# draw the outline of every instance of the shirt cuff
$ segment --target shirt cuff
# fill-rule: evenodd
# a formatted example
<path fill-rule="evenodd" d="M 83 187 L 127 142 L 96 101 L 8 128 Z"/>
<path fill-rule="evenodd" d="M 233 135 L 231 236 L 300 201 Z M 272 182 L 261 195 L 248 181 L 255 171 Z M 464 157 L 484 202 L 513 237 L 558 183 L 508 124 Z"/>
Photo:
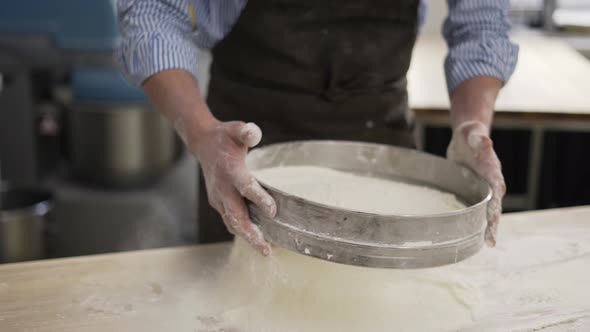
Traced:
<path fill-rule="evenodd" d="M 506 84 L 514 70 L 517 62 L 518 54 L 518 46 L 510 41 L 508 37 L 489 36 L 483 33 L 480 38 L 468 40 L 457 44 L 450 48 L 449 53 L 445 61 L 445 71 L 449 95 L 458 85 L 467 80 L 479 76 L 491 76 L 497 78 Z"/>
<path fill-rule="evenodd" d="M 195 44 L 181 37 L 173 36 L 165 36 L 159 33 L 152 34 L 126 40 L 122 42 L 116 52 L 116 59 L 128 80 L 135 84 L 139 85 L 145 81 L 146 79 L 159 72 L 170 69 L 183 69 L 191 73 L 196 80 L 198 80 L 198 71 L 197 67 L 198 49 Z"/>

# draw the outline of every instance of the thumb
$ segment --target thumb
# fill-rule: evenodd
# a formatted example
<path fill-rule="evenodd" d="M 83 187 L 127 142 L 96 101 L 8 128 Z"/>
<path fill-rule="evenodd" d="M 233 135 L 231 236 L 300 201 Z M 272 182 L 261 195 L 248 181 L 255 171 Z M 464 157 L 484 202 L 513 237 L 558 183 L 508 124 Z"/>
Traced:
<path fill-rule="evenodd" d="M 465 138 L 468 142 L 470 146 L 475 147 L 477 141 L 479 137 L 489 136 L 489 129 L 486 125 L 481 122 L 477 121 L 465 121 L 455 128 L 455 133 Z"/>
<path fill-rule="evenodd" d="M 225 124 L 225 128 L 228 135 L 238 142 L 243 144 L 249 147 L 253 147 L 259 144 L 262 138 L 262 131 L 256 124 L 252 123 L 246 123 L 239 121 L 233 121 Z"/>
<path fill-rule="evenodd" d="M 480 151 L 491 148 L 493 145 L 493 143 L 489 136 L 488 137 L 486 133 L 476 132 L 478 131 L 472 131 L 467 138 L 467 142 L 470 147 L 474 150 L 476 151 Z"/>

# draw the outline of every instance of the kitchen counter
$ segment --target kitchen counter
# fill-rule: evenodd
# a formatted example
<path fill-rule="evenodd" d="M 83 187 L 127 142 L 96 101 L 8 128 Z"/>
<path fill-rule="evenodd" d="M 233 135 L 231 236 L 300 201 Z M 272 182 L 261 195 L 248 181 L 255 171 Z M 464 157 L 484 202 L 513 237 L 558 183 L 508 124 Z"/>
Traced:
<path fill-rule="evenodd" d="M 0 265 L 0 331 L 223 331 L 239 331 L 239 329 L 197 329 L 197 325 L 210 324 L 212 319 L 202 315 L 207 306 L 207 290 L 215 286 L 216 276 L 225 262 L 230 249 L 230 243 L 171 248 Z M 571 241 L 571 251 L 559 253 L 559 259 L 533 266 L 539 262 L 530 262 L 528 279 L 535 280 L 554 277 L 560 263 L 582 262 L 590 266 L 590 251 L 586 252 L 584 248 L 590 248 L 590 206 L 584 207 L 505 214 L 500 227 L 499 242 L 497 249 L 484 249 L 483 255 L 492 260 L 521 255 L 511 244 L 521 243 L 524 251 L 550 251 L 556 243 L 550 241 L 541 246 L 527 240 L 548 234 L 562 234 L 563 241 Z M 481 331 L 488 327 L 502 327 L 501 331 L 508 331 L 513 327 L 532 326 L 544 331 L 561 331 L 569 328 L 581 331 L 590 329 L 590 305 L 574 309 L 565 306 L 571 294 L 561 293 L 556 285 L 555 291 L 561 302 L 560 306 L 547 308 L 550 318 L 534 310 L 543 298 L 527 300 L 529 304 L 505 308 L 510 315 L 475 320 L 472 331 Z M 590 298 L 589 276 L 564 273 L 560 278 L 560 284 L 571 286 L 581 284 L 577 292 Z M 485 301 L 503 303 L 511 295 L 499 289 L 486 296 Z M 577 234 L 580 240 L 574 240 L 569 234 Z M 518 284 L 513 287 L 524 288 L 525 284 Z M 480 254 L 469 260 L 477 261 Z M 554 258 L 542 256 L 549 260 Z"/>
<path fill-rule="evenodd" d="M 502 118 L 505 114 L 525 116 L 530 118 L 531 114 L 551 119 L 566 116 L 570 119 L 590 119 L 590 61 L 558 37 L 552 37 L 530 32 L 517 32 L 510 38 L 519 45 L 519 56 L 517 65 L 511 78 L 500 94 L 495 106 L 496 118 Z M 447 117 L 446 112 L 440 113 L 435 111 L 447 111 L 450 107 L 443 66 L 447 51 L 447 47 L 441 36 L 425 34 L 418 39 L 414 49 L 412 61 L 408 74 L 409 105 L 417 112 L 418 116 L 433 113 Z"/>

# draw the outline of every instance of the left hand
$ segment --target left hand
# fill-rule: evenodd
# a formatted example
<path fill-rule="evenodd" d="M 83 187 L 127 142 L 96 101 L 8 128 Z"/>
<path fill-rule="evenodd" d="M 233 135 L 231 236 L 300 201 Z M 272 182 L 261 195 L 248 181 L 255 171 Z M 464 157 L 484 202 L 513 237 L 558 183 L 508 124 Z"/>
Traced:
<path fill-rule="evenodd" d="M 464 165 L 470 168 L 483 178 L 490 184 L 492 191 L 492 196 L 487 208 L 487 226 L 485 234 L 485 240 L 489 247 L 494 247 L 496 243 L 496 236 L 499 219 L 502 211 L 502 200 L 506 191 L 506 187 L 501 169 L 501 164 L 493 148 L 493 144 L 489 134 L 489 128 L 481 122 L 477 121 L 468 121 L 462 123 L 455 128 L 452 138 L 447 150 L 447 158 Z"/>

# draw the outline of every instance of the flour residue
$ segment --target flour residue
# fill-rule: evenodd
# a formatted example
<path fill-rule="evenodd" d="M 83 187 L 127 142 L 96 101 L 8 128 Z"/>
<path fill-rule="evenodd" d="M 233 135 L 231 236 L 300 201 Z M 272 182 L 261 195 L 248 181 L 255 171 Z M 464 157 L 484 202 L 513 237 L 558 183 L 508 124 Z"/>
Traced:
<path fill-rule="evenodd" d="M 340 208 L 369 213 L 407 215 L 426 215 L 451 212 L 466 207 L 453 194 L 426 187 L 391 180 L 359 175 L 322 167 L 308 166 L 283 166 L 254 171 L 255 176 L 261 181 L 289 194 L 301 197 L 311 201 Z"/>
<path fill-rule="evenodd" d="M 271 256 L 266 258 L 256 253 L 242 240 L 237 240 L 219 281 L 219 311 L 213 316 L 218 324 L 214 328 L 247 332 L 252 331 L 387 331 L 395 327 L 395 331 L 411 331 L 426 330 L 451 331 L 472 322 L 474 309 L 480 302 L 479 292 L 467 283 L 459 280 L 453 276 L 441 277 L 436 270 L 395 270 L 363 268 L 333 263 L 309 257 L 275 247 Z M 453 320 L 441 321 L 440 317 L 453 317 Z"/>
<path fill-rule="evenodd" d="M 539 228 L 533 221 L 526 227 L 508 224 L 501 230 L 501 236 L 496 248 L 487 248 L 465 261 L 441 267 L 414 270 L 374 269 L 338 264 L 274 247 L 271 257 L 262 257 L 239 238 L 234 244 L 231 254 L 212 291 L 206 331 L 312 331 L 537 331 L 549 327 L 557 329 L 575 326 L 590 326 L 590 289 L 587 285 L 590 278 L 590 233 L 586 227 L 561 227 L 559 221 Z"/>

